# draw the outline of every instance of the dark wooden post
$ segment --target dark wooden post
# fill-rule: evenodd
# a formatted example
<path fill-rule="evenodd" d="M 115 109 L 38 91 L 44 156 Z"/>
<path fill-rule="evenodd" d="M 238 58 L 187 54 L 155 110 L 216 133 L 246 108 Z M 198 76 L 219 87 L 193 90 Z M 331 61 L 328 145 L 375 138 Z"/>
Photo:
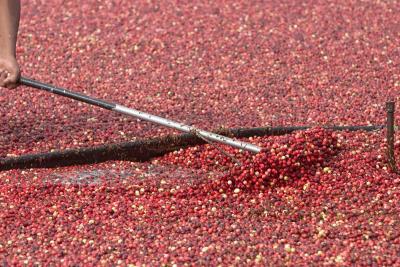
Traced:
<path fill-rule="evenodd" d="M 394 130 L 395 132 L 394 125 L 394 118 L 395 106 L 395 102 L 391 101 L 390 101 L 386 103 L 387 117 L 387 148 L 388 160 L 389 166 L 392 171 L 397 173 L 397 168 L 395 159 L 394 146 Z"/>

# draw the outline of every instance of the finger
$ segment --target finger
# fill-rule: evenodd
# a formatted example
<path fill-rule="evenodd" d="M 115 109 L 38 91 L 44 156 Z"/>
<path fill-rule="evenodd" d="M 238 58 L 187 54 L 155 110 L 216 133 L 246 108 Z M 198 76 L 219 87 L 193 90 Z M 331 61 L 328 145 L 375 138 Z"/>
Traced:
<path fill-rule="evenodd" d="M 5 81 L 7 77 L 7 73 L 5 71 L 1 71 L 3 72 L 0 72 L 0 87 L 5 87 Z"/>
<path fill-rule="evenodd" d="M 19 85 L 17 83 L 7 82 L 6 82 L 4 86 L 5 88 L 9 89 L 13 89 L 17 87 Z"/>
<path fill-rule="evenodd" d="M 5 86 L 5 87 L 10 89 L 13 88 L 17 87 L 18 85 L 19 76 L 18 73 L 11 73 L 13 74 L 9 74 L 7 78 L 4 80 Z"/>

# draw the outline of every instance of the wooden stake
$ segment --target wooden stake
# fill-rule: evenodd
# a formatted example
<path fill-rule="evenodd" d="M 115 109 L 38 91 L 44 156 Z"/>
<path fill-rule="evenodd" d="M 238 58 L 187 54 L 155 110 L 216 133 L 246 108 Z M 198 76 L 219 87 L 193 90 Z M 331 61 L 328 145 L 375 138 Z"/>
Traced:
<path fill-rule="evenodd" d="M 391 101 L 390 101 L 386 103 L 387 117 L 387 150 L 389 166 L 392 171 L 396 173 L 398 172 L 398 171 L 395 159 L 394 146 L 394 130 L 395 132 L 394 125 L 394 118 L 395 106 L 395 102 Z"/>

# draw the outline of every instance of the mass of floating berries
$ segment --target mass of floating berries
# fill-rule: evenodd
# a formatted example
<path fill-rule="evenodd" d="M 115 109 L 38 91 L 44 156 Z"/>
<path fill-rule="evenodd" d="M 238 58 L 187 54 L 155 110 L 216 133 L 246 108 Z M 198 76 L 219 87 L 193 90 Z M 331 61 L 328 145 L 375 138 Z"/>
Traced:
<path fill-rule="evenodd" d="M 205 161 L 208 155 L 220 158 L 215 150 L 206 145 L 173 153 L 146 163 L 124 162 L 111 162 L 94 165 L 47 169 L 13 170 L 0 173 L 0 219 L 0 258 L 10 265 L 129 265 L 133 266 L 152 265 L 287 265 L 304 266 L 312 262 L 329 265 L 395 265 L 399 263 L 397 253 L 400 248 L 398 225 L 400 208 L 398 204 L 400 180 L 399 176 L 388 171 L 385 156 L 384 136 L 382 132 L 333 133 L 322 129 L 313 129 L 284 136 L 274 137 L 252 138 L 253 142 L 272 146 L 276 153 L 273 157 L 271 151 L 260 154 L 266 165 L 287 166 L 277 171 L 291 175 L 291 168 L 302 169 L 296 164 L 287 164 L 292 161 L 290 157 L 277 157 L 281 148 L 287 155 L 289 150 L 307 152 L 290 154 L 296 161 L 307 167 L 303 175 L 297 174 L 286 180 L 276 174 L 269 176 L 263 188 L 250 180 L 254 188 L 237 186 L 247 180 L 247 171 L 240 168 L 222 169 L 220 163 Z M 190 167 L 177 155 L 189 155 L 196 151 L 202 151 L 199 160 L 204 166 Z M 245 165 L 254 167 L 256 161 L 245 163 L 253 155 L 231 150 L 232 154 Z M 395 152 L 400 153 L 398 143 Z M 227 186 L 230 180 L 235 186 Z"/>
<path fill-rule="evenodd" d="M 387 168 L 385 132 L 332 132 L 316 128 L 283 136 L 246 139 L 265 148 L 257 155 L 221 146 L 231 157 L 208 145 L 184 149 L 144 163 L 115 161 L 99 164 L 50 169 L 13 170 L 0 172 L 0 264 L 8 266 L 186 266 L 376 266 L 399 266 L 400 177 Z M 85 1 L 34 0 L 23 2 L 18 48 L 18 58 L 23 75 L 207 129 L 238 127 L 290 125 L 360 125 L 385 123 L 384 102 L 400 96 L 399 55 L 399 37 L 400 6 L 397 1 L 354 0 L 280 1 L 167 1 L 89 0 Z M 0 91 L 0 157 L 71 148 L 89 147 L 101 144 L 169 134 L 169 130 L 43 92 L 22 87 L 14 91 Z M 396 155 L 400 155 L 400 143 L 396 143 Z"/>
<path fill-rule="evenodd" d="M 284 1 L 252 2 L 241 0 L 228 4 L 218 1 L 200 1 L 175 4 L 168 1 L 103 1 L 89 0 L 82 4 L 72 0 L 64 1 L 51 0 L 45 2 L 33 0 L 24 3 L 18 42 L 18 59 L 25 76 L 166 117 L 207 129 L 223 127 L 249 127 L 287 125 L 344 125 L 381 124 L 384 113 L 383 105 L 388 98 L 398 98 L 400 86 L 398 45 L 399 39 L 396 22 L 400 13 L 397 1 L 302 1 Z M 47 93 L 23 87 L 16 91 L 0 94 L 0 156 L 10 156 L 36 152 L 47 152 L 53 149 L 75 148 L 163 135 L 171 133 L 169 129 L 139 122 L 131 118 Z"/>
<path fill-rule="evenodd" d="M 249 152 L 243 152 L 233 148 L 227 147 L 225 149 L 229 156 L 218 150 L 212 145 L 198 146 L 179 151 L 174 152 L 164 156 L 161 162 L 175 164 L 191 168 L 207 170 L 226 170 L 226 174 L 211 185 L 210 189 L 215 186 L 220 189 L 247 190 L 254 190 L 258 191 L 264 189 L 268 186 L 272 186 L 278 183 L 284 183 L 297 178 L 313 175 L 316 167 L 320 167 L 327 160 L 336 153 L 340 145 L 334 133 L 323 129 L 316 128 L 311 130 L 295 134 L 294 137 L 284 139 L 279 142 L 271 142 L 269 137 L 255 138 L 251 138 L 250 141 L 257 144 L 263 148 L 263 152 L 257 154 L 253 154 Z"/>

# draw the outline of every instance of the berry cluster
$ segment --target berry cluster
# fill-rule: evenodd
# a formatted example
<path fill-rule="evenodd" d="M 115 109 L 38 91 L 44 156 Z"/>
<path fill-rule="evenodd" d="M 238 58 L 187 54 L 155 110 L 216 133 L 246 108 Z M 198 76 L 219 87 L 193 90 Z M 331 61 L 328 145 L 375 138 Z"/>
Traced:
<path fill-rule="evenodd" d="M 320 128 L 316 128 L 310 130 L 291 135 L 282 140 L 272 142 L 270 137 L 265 137 L 251 138 L 250 141 L 254 142 L 263 147 L 263 152 L 256 154 L 252 154 L 248 152 L 242 152 L 233 148 L 224 148 L 225 152 L 229 153 L 231 157 L 219 151 L 214 147 L 210 145 L 198 146 L 173 152 L 163 157 L 160 161 L 165 164 L 172 164 L 209 171 L 214 170 L 225 170 L 226 174 L 221 177 L 210 187 L 225 190 L 257 190 L 264 189 L 268 186 L 272 186 L 290 181 L 294 179 L 313 175 L 316 168 L 320 166 L 339 150 L 340 144 L 334 133 Z"/>

